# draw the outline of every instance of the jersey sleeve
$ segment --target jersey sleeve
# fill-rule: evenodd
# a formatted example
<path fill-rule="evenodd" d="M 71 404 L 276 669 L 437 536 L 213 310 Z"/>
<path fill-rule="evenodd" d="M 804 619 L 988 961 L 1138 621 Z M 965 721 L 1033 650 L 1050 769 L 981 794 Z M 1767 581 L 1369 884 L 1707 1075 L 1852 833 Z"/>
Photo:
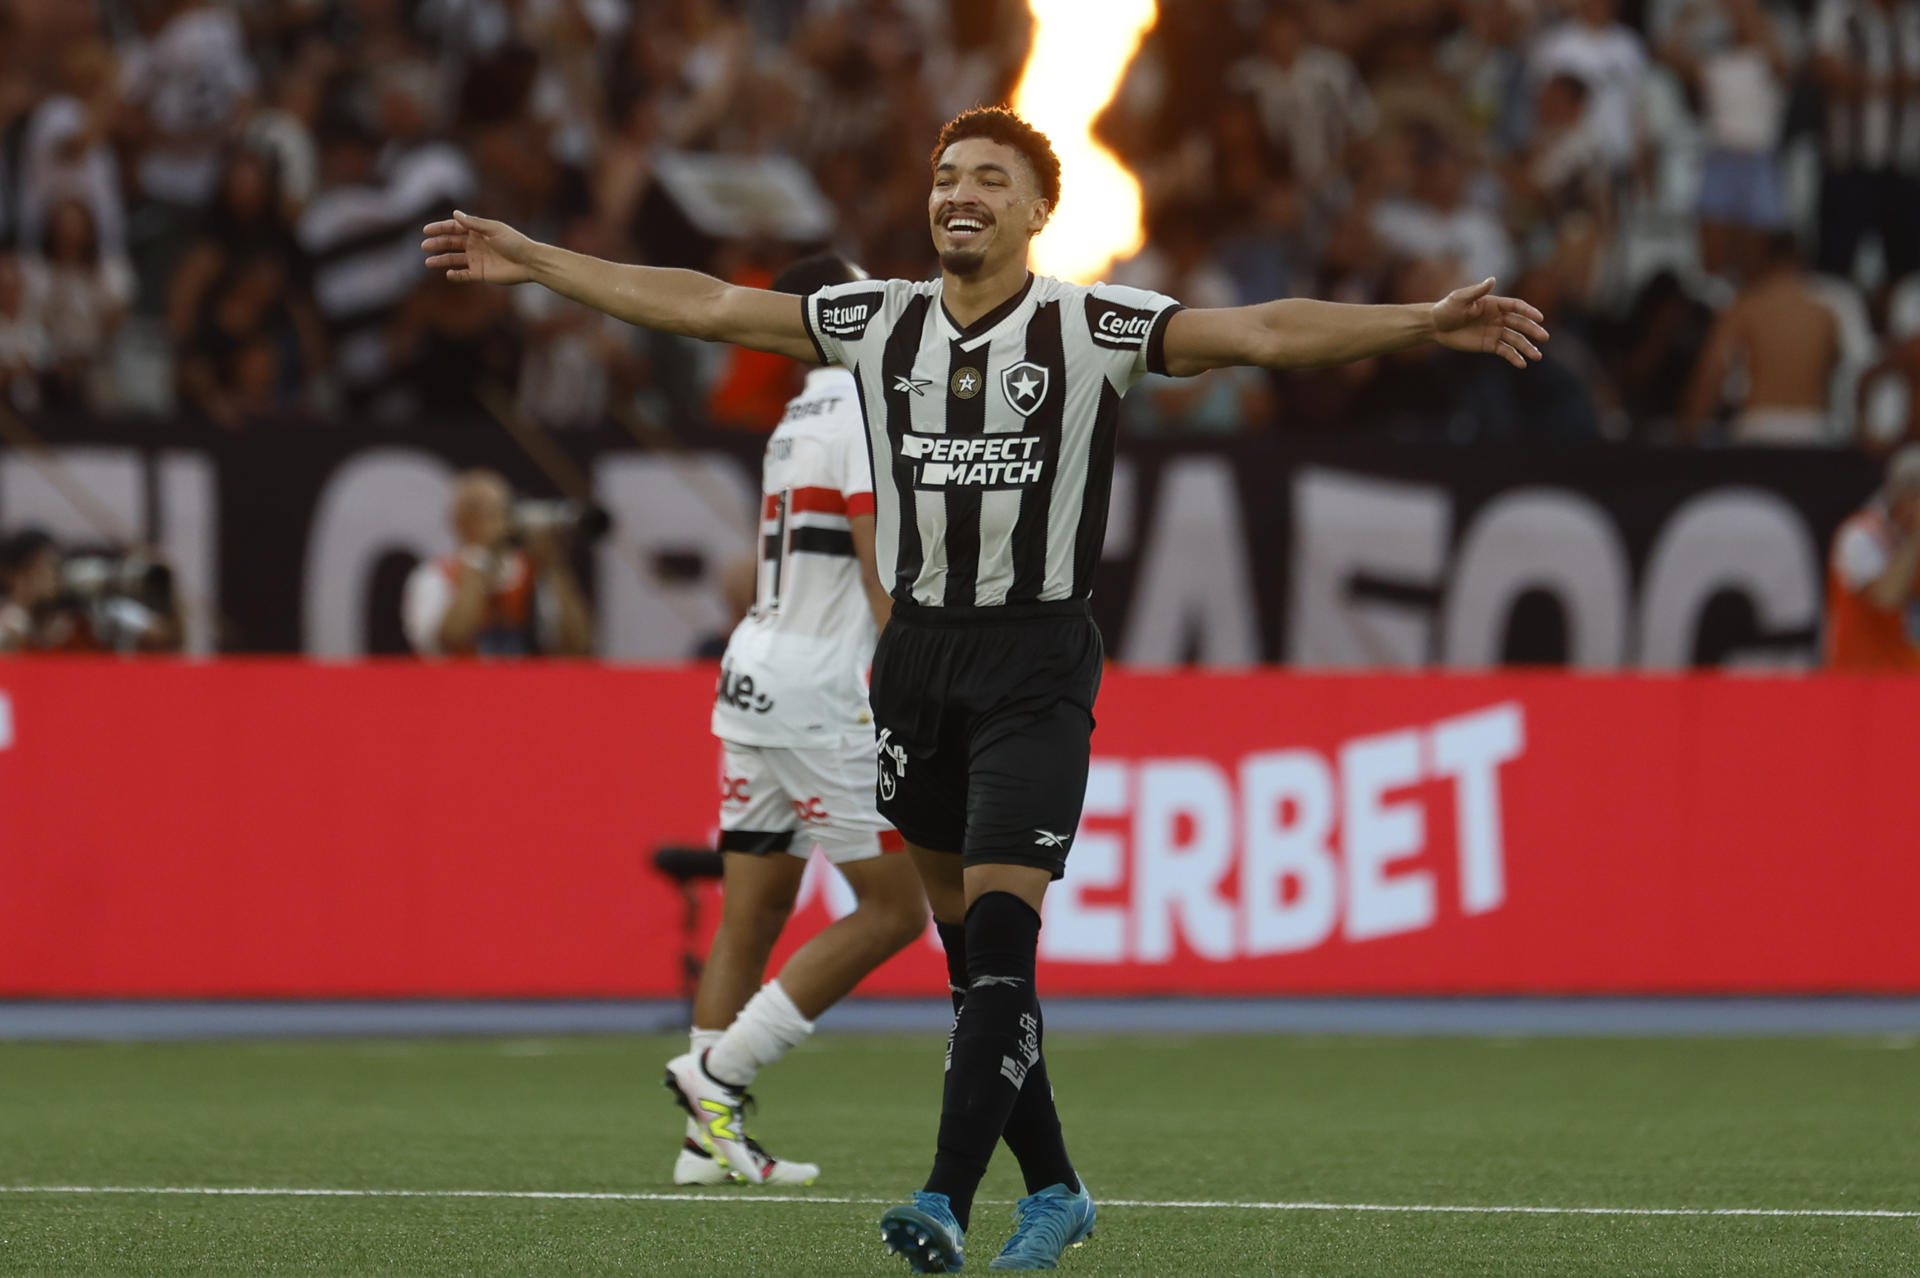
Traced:
<path fill-rule="evenodd" d="M 1184 309 L 1180 302 L 1163 294 L 1125 286 L 1098 284 L 1089 289 L 1084 303 L 1088 338 L 1094 351 L 1104 360 L 1109 379 L 1123 394 L 1149 373 L 1166 375 L 1165 341 L 1166 329 L 1173 315 Z"/>
<path fill-rule="evenodd" d="M 1884 548 L 1868 530 L 1856 523 L 1847 526 L 1835 543 L 1832 554 L 1832 566 L 1846 588 L 1856 593 L 1864 589 L 1888 569 L 1889 557 Z"/>
<path fill-rule="evenodd" d="M 877 357 L 888 327 L 885 321 L 891 299 L 905 281 L 858 281 L 819 289 L 803 300 L 803 318 L 821 363 L 854 368 L 870 357 Z"/>

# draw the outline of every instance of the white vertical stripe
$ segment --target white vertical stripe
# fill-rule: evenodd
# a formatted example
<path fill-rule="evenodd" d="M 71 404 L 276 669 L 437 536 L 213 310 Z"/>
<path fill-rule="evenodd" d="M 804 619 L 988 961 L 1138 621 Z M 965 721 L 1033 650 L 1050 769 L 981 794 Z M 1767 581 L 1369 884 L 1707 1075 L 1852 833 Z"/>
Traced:
<path fill-rule="evenodd" d="M 974 602 L 978 607 L 1003 604 L 1014 582 L 1014 567 L 1012 551 L 1012 536 L 1022 503 L 1022 489 L 985 491 L 982 496 L 980 518 L 980 564 L 977 576 Z"/>
<path fill-rule="evenodd" d="M 893 455 L 885 424 L 886 409 L 878 358 L 864 362 L 857 371 L 861 387 L 863 412 L 872 465 L 872 478 L 875 507 L 875 544 L 876 570 L 883 586 L 890 594 L 894 588 L 898 569 L 899 542 L 897 517 L 899 498 L 892 471 Z"/>
<path fill-rule="evenodd" d="M 977 607 L 1003 604 L 1015 580 L 1012 537 L 1026 491 L 1014 489 L 983 492 L 980 513 L 979 560 L 974 598 Z M 1021 309 L 1026 321 L 1002 328 L 986 352 L 985 370 L 989 403 L 984 425 L 985 433 L 1024 433 L 1029 421 L 1007 403 L 1001 381 L 1002 371 L 1026 358 L 1026 334 L 1037 308 L 1038 281 Z M 1063 388 L 1049 387 L 1049 395 L 1062 393 Z"/>
<path fill-rule="evenodd" d="M 936 606 L 943 605 L 947 571 L 947 560 L 945 494 L 940 490 L 916 490 L 914 495 L 918 526 L 922 540 L 923 566 L 913 592 L 913 598 L 920 603 Z"/>
<path fill-rule="evenodd" d="M 927 309 L 911 375 L 915 379 L 929 382 L 922 394 L 909 395 L 911 429 L 915 433 L 944 435 L 947 431 L 946 416 L 950 359 L 948 341 L 943 332 L 943 316 L 940 290 L 936 289 Z M 916 601 L 936 606 L 944 604 L 947 569 L 945 490 L 931 489 L 914 491 L 914 503 L 921 540 L 922 567 L 911 594 Z"/>
<path fill-rule="evenodd" d="M 1081 289 L 1065 293 L 1061 300 L 1065 384 L 1060 454 L 1047 521 L 1045 575 L 1041 598 L 1049 601 L 1072 597 L 1075 541 L 1086 495 L 1093 428 L 1104 378 L 1106 359 L 1090 340 L 1085 313 L 1087 293 Z"/>

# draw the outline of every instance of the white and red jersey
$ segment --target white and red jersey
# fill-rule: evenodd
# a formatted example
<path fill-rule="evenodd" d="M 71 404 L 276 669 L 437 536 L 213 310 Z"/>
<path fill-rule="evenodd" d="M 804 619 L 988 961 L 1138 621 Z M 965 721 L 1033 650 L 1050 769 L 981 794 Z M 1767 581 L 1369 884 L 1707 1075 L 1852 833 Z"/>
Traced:
<path fill-rule="evenodd" d="M 877 637 L 850 531 L 850 518 L 875 511 L 865 429 L 853 375 L 830 367 L 813 371 L 768 442 L 764 463 L 755 607 L 733 632 L 725 653 L 711 728 L 721 739 L 742 744 L 789 747 L 833 744 L 872 734 L 866 679 Z"/>

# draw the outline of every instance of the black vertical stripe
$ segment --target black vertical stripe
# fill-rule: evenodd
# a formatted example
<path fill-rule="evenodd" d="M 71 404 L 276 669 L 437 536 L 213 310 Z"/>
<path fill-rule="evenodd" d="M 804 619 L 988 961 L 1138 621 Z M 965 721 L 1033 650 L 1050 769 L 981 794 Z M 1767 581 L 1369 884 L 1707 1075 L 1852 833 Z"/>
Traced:
<path fill-rule="evenodd" d="M 943 601 L 949 607 L 974 607 L 979 567 L 982 487 L 948 484 L 945 495 L 945 538 L 947 567 Z M 990 383 L 988 378 L 990 343 L 969 354 L 958 340 L 949 342 L 949 365 L 947 373 L 946 430 L 949 437 L 978 436 L 983 434 Z M 963 369 L 972 370 L 978 379 L 978 391 L 970 398 L 963 398 L 953 391 L 955 380 Z"/>
<path fill-rule="evenodd" d="M 1102 551 L 1108 514 L 1115 455 L 1120 396 L 1103 376 L 1100 387 L 1100 398 L 1091 438 L 1083 503 L 1075 543 L 1072 598 L 1083 599 L 1089 596 Z"/>
<path fill-rule="evenodd" d="M 1010 540 L 1015 576 L 1006 601 L 1010 603 L 1038 601 L 1045 586 L 1049 518 L 1054 482 L 1061 459 L 1063 410 L 1067 388 L 1060 303 L 1049 302 L 1037 307 L 1027 329 L 1025 359 L 1047 370 L 1046 396 L 1027 420 L 1026 431 L 1040 438 L 1039 455 L 1044 461 L 1040 479 L 1022 494 L 1022 501 Z"/>
<path fill-rule="evenodd" d="M 895 600 L 911 602 L 913 588 L 924 566 L 924 549 L 920 540 L 915 503 L 914 464 L 904 456 L 903 438 L 911 431 L 910 391 L 901 388 L 910 376 L 920 347 L 931 300 L 928 294 L 916 294 L 910 298 L 886 340 L 880 368 L 886 430 L 890 447 L 892 476 L 897 498 L 898 544 L 895 578 L 890 591 Z"/>

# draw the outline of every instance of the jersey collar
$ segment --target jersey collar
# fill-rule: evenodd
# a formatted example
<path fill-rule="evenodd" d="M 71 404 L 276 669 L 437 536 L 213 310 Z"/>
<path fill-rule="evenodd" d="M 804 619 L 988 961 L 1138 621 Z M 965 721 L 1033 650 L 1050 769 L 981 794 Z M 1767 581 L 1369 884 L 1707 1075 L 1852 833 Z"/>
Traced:
<path fill-rule="evenodd" d="M 963 329 L 946 308 L 943 284 L 940 308 L 942 322 L 949 340 L 970 343 L 987 334 L 1019 309 L 1032 291 L 1035 277 L 1030 270 L 1021 288 L 1000 304 Z"/>

